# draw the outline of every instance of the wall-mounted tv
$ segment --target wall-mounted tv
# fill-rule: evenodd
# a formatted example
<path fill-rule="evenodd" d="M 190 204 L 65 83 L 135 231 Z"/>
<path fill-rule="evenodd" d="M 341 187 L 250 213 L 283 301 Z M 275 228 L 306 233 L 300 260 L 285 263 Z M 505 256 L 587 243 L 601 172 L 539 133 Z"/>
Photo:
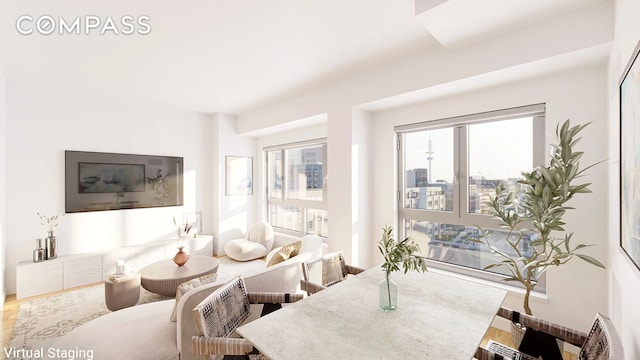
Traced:
<path fill-rule="evenodd" d="M 142 208 L 172 206 L 183 206 L 183 157 L 178 157 L 74 151 L 67 150 L 65 154 L 65 201 L 66 213 Z"/>

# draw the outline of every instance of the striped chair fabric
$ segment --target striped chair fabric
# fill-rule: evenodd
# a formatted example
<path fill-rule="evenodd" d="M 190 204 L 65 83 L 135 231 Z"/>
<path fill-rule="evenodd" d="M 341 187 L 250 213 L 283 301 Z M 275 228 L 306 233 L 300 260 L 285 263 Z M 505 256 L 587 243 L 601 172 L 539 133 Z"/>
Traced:
<path fill-rule="evenodd" d="M 323 290 L 327 287 L 342 281 L 350 274 L 355 275 L 366 270 L 355 266 L 347 265 L 344 259 L 344 253 L 341 251 L 322 256 L 310 261 L 302 263 L 303 275 L 304 279 L 301 282 L 301 288 L 309 294 Z"/>
<path fill-rule="evenodd" d="M 192 337 L 192 350 L 195 355 L 203 355 L 207 358 L 222 358 L 222 355 L 244 355 L 255 351 L 252 343 L 245 339 L 230 337 L 236 335 L 235 330 L 248 318 L 250 311 L 250 304 L 278 304 L 295 302 L 303 298 L 303 294 L 291 294 L 268 292 L 247 292 L 244 280 L 240 277 L 236 277 L 226 284 L 219 288 L 197 305 L 193 310 L 198 336 Z M 253 354 L 248 357 L 253 360 L 263 358 L 258 354 Z"/>
<path fill-rule="evenodd" d="M 524 326 L 553 336 L 563 341 L 579 347 L 580 351 L 578 357 L 579 360 L 618 360 L 624 358 L 624 353 L 621 342 L 611 320 L 600 314 L 596 314 L 591 330 L 588 334 L 565 327 L 527 315 L 518 313 L 506 308 L 501 307 L 497 315 L 512 321 L 517 315 L 520 323 Z M 526 354 L 522 353 L 498 343 L 490 342 L 488 350 L 479 346 L 475 355 L 475 360 L 529 359 L 531 357 Z"/>

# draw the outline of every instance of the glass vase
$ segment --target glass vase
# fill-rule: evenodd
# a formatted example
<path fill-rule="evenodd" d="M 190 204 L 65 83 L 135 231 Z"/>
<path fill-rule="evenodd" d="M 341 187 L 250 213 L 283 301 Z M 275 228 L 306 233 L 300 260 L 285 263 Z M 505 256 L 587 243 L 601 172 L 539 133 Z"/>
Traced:
<path fill-rule="evenodd" d="M 384 279 L 380 282 L 379 287 L 379 305 L 382 311 L 388 312 L 389 311 L 393 311 L 397 309 L 397 284 L 391 279 L 390 274 L 387 273 Z"/>

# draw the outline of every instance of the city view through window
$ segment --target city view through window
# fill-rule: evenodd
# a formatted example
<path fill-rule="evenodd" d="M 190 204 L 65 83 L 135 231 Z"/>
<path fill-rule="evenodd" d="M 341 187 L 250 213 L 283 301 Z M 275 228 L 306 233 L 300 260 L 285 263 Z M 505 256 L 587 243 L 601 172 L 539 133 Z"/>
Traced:
<path fill-rule="evenodd" d="M 268 208 L 269 220 L 272 226 L 304 234 L 315 234 L 321 236 L 328 236 L 328 213 L 326 209 L 326 199 L 324 185 L 324 179 L 326 175 L 326 144 L 291 147 L 267 152 L 268 186 L 269 191 L 268 200 Z"/>
<path fill-rule="evenodd" d="M 495 196 L 495 188 L 501 182 L 508 191 L 518 190 L 521 171 L 533 168 L 533 117 L 508 120 L 429 130 L 414 131 L 403 134 L 404 183 L 403 190 L 403 207 L 400 218 L 404 225 L 404 235 L 412 238 L 420 245 L 423 256 L 436 261 L 482 270 L 486 266 L 495 262 L 496 258 L 485 245 L 470 241 L 481 237 L 480 231 L 475 225 L 480 224 L 484 229 L 493 230 L 489 240 L 504 252 L 517 256 L 505 240 L 509 232 L 499 228 L 499 221 L 489 220 L 492 213 L 485 203 Z M 526 235 L 521 242 L 519 250 L 526 255 L 530 242 L 535 239 Z"/>

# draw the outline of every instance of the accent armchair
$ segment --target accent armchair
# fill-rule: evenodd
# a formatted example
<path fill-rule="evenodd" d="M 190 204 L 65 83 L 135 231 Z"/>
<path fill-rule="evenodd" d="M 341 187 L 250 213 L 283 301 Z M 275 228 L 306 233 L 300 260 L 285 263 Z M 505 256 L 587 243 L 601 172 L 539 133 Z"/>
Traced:
<path fill-rule="evenodd" d="M 301 281 L 301 289 L 305 291 L 310 295 L 326 288 L 327 287 L 342 281 L 349 275 L 356 275 L 366 270 L 359 267 L 348 265 L 345 262 L 343 252 L 339 252 L 328 254 L 307 262 L 302 262 L 303 278 Z"/>
<path fill-rule="evenodd" d="M 237 277 L 215 291 L 196 306 L 193 310 L 198 336 L 192 337 L 192 350 L 195 355 L 203 355 L 207 359 L 222 359 L 226 355 L 244 356 L 249 359 L 259 359 L 263 358 L 249 341 L 238 336 L 235 331 L 240 325 L 278 309 L 282 303 L 288 303 L 297 301 L 303 298 L 303 294 L 291 294 L 264 292 L 247 292 L 244 281 L 241 277 Z M 249 304 L 265 304 L 261 311 L 253 308 Z"/>
<path fill-rule="evenodd" d="M 618 360 L 624 358 L 624 352 L 620 340 L 611 320 L 597 313 L 589 334 L 584 333 L 527 315 L 518 313 L 506 308 L 501 307 L 497 315 L 510 320 L 518 319 L 519 323 L 543 336 L 550 336 L 555 346 L 555 338 L 576 346 L 580 348 L 578 360 Z M 526 338 L 520 346 L 521 351 L 516 350 L 499 343 L 490 341 L 486 349 L 479 347 L 475 356 L 478 360 L 509 359 L 521 359 L 525 360 L 536 359 L 541 355 L 545 360 L 557 358 L 552 354 L 558 349 L 550 350 L 548 346 L 534 345 L 525 345 Z M 523 346 L 535 349 L 536 354 L 529 354 L 522 352 Z"/>
<path fill-rule="evenodd" d="M 250 226 L 243 238 L 230 240 L 225 244 L 224 249 L 226 255 L 235 260 L 240 261 L 247 261 L 266 256 L 273 248 L 275 233 L 272 226 L 266 222 L 259 222 Z"/>

